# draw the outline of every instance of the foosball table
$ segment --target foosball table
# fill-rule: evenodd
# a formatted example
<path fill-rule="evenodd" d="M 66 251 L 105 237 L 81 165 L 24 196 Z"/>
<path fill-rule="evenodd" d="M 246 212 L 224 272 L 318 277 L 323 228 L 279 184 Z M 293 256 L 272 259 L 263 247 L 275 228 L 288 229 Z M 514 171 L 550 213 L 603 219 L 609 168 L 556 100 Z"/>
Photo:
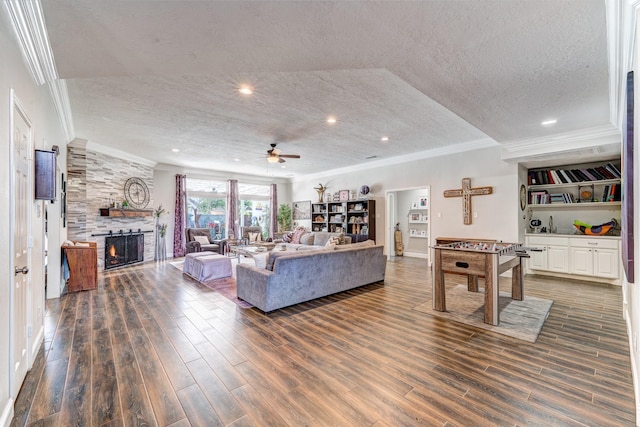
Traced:
<path fill-rule="evenodd" d="M 444 277 L 445 273 L 454 273 L 468 275 L 467 285 L 470 292 L 478 292 L 478 276 L 484 276 L 485 281 L 484 294 L 484 322 L 493 325 L 499 325 L 499 292 L 498 275 L 512 269 L 512 286 L 511 297 L 515 300 L 523 300 L 523 279 L 522 258 L 528 258 L 527 248 L 517 243 L 507 243 L 472 241 L 468 242 L 460 241 L 446 244 L 438 244 L 433 247 L 435 251 L 433 266 L 433 309 L 442 312 L 446 311 L 446 305 Z"/>

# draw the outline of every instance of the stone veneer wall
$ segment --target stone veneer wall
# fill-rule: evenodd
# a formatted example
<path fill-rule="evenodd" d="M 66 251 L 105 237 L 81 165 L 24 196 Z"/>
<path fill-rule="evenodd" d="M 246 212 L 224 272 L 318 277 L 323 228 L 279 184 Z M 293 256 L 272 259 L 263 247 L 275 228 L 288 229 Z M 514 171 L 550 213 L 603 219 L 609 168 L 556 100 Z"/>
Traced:
<path fill-rule="evenodd" d="M 134 176 L 143 179 L 149 188 L 152 199 L 146 209 L 154 209 L 153 200 L 153 169 L 149 166 L 86 150 L 86 144 L 75 142 L 67 146 L 67 235 L 69 240 L 96 242 L 98 251 L 98 268 L 103 271 L 104 267 L 105 236 L 96 236 L 96 234 L 133 230 L 150 231 L 144 234 L 145 249 L 144 254 L 144 261 L 153 261 L 155 250 L 154 217 L 127 218 L 100 216 L 99 209 L 107 207 L 111 193 L 117 202 L 124 200 L 124 185 L 127 179 Z"/>

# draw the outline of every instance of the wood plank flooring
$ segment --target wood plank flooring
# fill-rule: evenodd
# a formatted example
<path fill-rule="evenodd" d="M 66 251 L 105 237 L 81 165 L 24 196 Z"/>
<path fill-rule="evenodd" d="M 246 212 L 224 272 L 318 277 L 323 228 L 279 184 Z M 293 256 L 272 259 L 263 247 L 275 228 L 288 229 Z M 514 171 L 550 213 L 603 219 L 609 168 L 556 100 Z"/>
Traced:
<path fill-rule="evenodd" d="M 265 314 L 255 309 L 243 309 L 221 295 L 188 278 L 168 263 L 149 263 L 101 274 L 98 290 L 73 293 L 47 302 L 44 345 L 19 395 L 12 426 L 384 426 L 401 425 L 464 426 L 566 425 L 635 426 L 634 401 L 627 336 L 621 310 L 621 291 L 619 287 L 526 276 L 524 293 L 555 300 L 538 341 L 535 345 L 412 310 L 431 296 L 431 275 L 423 260 L 399 257 L 389 261 L 385 283 L 372 285 Z M 465 280 L 462 276 L 447 275 L 447 288 Z M 501 278 L 501 288 L 510 289 L 510 278 Z"/>

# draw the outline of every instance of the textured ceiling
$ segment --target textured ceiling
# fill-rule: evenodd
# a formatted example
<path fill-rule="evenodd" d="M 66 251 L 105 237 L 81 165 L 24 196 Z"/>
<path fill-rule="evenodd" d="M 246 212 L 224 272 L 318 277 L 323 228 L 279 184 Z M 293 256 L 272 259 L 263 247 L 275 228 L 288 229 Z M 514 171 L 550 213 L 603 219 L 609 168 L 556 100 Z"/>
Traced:
<path fill-rule="evenodd" d="M 297 176 L 425 151 L 445 149 L 453 145 L 499 143 L 579 130 L 609 123 L 608 78 L 604 0 L 500 0 L 399 2 L 347 1 L 324 2 L 308 1 L 139 1 L 53 0 L 42 2 L 59 76 L 67 80 L 76 137 L 160 163 L 262 175 Z M 267 165 L 266 151 L 274 142 L 282 152 L 302 155 L 281 165 Z M 237 91 L 240 84 L 249 84 L 256 92 L 251 96 L 242 96 Z M 541 127 L 540 122 L 551 117 L 559 119 L 554 127 Z M 339 121 L 330 127 L 325 121 L 327 116 L 335 115 Z M 381 142 L 381 136 L 390 136 L 390 142 Z"/>

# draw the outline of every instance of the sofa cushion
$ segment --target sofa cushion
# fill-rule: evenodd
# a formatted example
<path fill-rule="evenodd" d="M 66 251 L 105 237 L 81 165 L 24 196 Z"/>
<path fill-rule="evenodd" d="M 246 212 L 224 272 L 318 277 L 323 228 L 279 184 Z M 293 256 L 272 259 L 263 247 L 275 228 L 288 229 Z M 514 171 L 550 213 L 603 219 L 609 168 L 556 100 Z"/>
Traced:
<path fill-rule="evenodd" d="M 371 246 L 375 246 L 375 241 L 370 239 L 365 241 L 347 244 L 336 246 L 336 249 L 341 250 Z"/>
<path fill-rule="evenodd" d="M 344 237 L 344 233 L 324 232 L 314 232 L 314 245 L 321 246 L 325 246 L 331 237 L 338 237 L 340 241 L 338 244 L 345 244 Z"/>
<path fill-rule="evenodd" d="M 261 233 L 257 232 L 248 232 L 249 243 L 250 242 L 262 242 Z"/>

